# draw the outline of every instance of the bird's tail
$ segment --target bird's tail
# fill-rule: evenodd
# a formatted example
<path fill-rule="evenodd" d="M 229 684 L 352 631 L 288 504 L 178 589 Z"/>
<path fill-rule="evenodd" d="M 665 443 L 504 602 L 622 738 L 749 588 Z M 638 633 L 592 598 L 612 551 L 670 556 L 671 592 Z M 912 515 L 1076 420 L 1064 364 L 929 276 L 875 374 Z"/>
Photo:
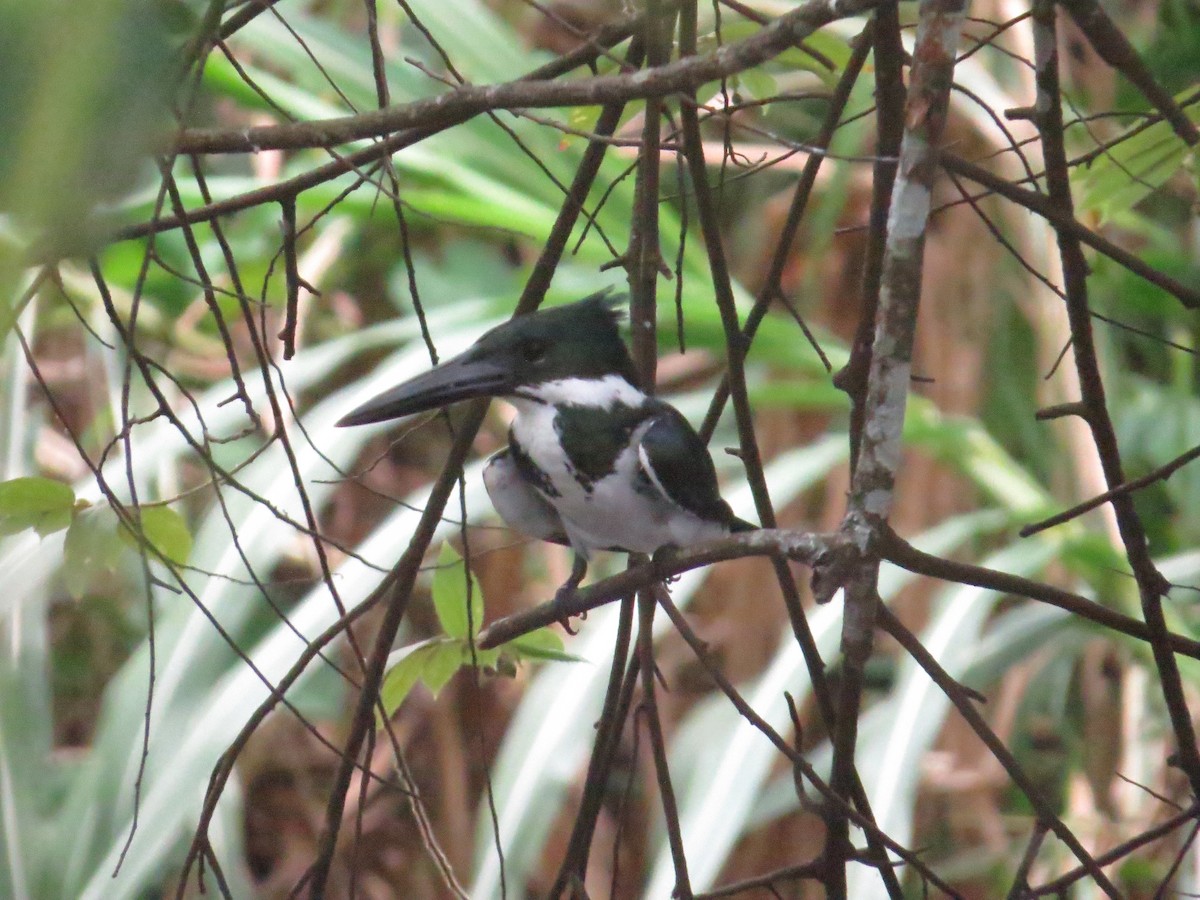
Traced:
<path fill-rule="evenodd" d="M 738 533 L 759 530 L 760 526 L 755 525 L 745 520 L 739 518 L 735 516 L 731 520 L 729 528 L 731 533 Z"/>

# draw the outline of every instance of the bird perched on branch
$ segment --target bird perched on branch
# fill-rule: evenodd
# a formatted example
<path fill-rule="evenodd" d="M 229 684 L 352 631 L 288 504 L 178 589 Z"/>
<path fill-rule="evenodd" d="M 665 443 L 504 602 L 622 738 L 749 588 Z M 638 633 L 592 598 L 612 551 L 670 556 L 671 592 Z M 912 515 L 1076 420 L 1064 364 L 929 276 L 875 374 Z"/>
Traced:
<path fill-rule="evenodd" d="M 586 573 L 587 564 L 596 549 L 650 554 L 664 546 L 684 546 L 756 527 L 736 517 L 719 494 L 714 466 L 705 444 L 679 411 L 638 389 L 633 362 L 619 332 L 619 301 L 602 291 L 577 302 L 514 319 L 485 333 L 465 352 L 363 404 L 338 422 L 339 426 L 361 425 L 402 417 L 475 397 L 503 397 L 516 408 L 507 447 L 490 457 L 484 471 L 485 486 L 496 510 L 509 527 L 538 539 L 569 545 L 575 553 L 572 575 L 558 591 L 559 598 L 574 592 Z"/>

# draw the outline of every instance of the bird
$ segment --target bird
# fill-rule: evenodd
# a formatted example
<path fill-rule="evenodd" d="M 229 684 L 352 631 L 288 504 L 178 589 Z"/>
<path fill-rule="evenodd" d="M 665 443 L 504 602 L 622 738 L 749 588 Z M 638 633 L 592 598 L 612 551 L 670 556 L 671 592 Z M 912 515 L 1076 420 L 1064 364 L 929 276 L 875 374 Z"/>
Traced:
<path fill-rule="evenodd" d="M 490 456 L 483 471 L 484 484 L 496 512 L 509 527 L 533 538 L 569 546 L 574 554 L 571 576 L 556 592 L 556 602 L 574 595 L 596 550 L 651 554 L 665 547 L 681 547 L 757 528 L 736 516 L 719 492 L 715 467 L 706 445 L 678 409 L 638 388 L 634 363 L 620 333 L 624 298 L 603 290 L 575 302 L 514 318 L 486 332 L 466 351 L 362 404 L 337 422 L 341 428 L 397 419 L 476 397 L 503 398 L 515 408 L 506 447 Z"/>

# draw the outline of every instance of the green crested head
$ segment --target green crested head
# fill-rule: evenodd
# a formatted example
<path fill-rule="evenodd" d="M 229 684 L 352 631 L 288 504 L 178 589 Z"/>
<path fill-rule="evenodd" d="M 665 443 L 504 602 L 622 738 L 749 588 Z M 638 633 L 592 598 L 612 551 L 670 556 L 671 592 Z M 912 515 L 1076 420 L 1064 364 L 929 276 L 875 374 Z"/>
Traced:
<path fill-rule="evenodd" d="M 569 378 L 593 379 L 615 374 L 634 385 L 637 377 L 630 354 L 617 326 L 624 315 L 624 297 L 604 290 L 571 304 L 550 308 L 509 321 L 486 333 L 462 356 L 466 359 L 498 361 L 512 373 L 512 387 L 518 387 Z"/>
<path fill-rule="evenodd" d="M 632 360 L 618 329 L 624 298 L 603 291 L 568 305 L 543 310 L 507 322 L 482 335 L 466 352 L 370 400 L 339 421 L 341 426 L 366 424 L 392 419 L 477 397 L 515 395 L 520 389 L 567 379 L 600 379 L 614 375 L 635 386 L 636 376 Z"/>

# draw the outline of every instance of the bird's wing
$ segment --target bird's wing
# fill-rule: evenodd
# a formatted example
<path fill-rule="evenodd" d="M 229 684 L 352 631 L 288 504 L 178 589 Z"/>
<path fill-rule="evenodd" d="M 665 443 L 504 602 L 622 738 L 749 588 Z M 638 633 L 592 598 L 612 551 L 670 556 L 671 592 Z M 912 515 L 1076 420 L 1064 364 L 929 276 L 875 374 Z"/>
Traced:
<path fill-rule="evenodd" d="M 701 518 L 725 524 L 738 531 L 735 523 L 741 523 L 733 515 L 727 503 L 720 497 L 715 469 L 706 446 L 683 415 L 667 404 L 658 402 L 652 418 L 652 422 L 642 436 L 638 451 L 639 459 L 643 472 L 658 492 Z"/>

